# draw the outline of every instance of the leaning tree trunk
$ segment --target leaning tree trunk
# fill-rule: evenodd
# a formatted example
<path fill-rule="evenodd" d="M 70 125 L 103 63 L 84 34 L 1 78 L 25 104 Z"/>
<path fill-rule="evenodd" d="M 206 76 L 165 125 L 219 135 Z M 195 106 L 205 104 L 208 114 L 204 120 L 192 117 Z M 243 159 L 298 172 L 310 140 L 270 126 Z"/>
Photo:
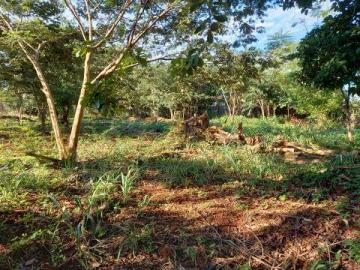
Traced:
<path fill-rule="evenodd" d="M 83 82 L 78 101 L 73 122 L 68 145 L 68 150 L 69 154 L 67 158 L 70 159 L 75 160 L 77 156 L 77 149 L 80 132 L 81 124 L 83 118 L 84 108 L 84 101 L 87 89 L 90 82 L 90 70 L 91 52 L 88 52 L 85 57 L 84 70 L 84 75 Z"/>
<path fill-rule="evenodd" d="M 223 89 L 221 89 L 224 100 L 227 107 L 228 113 L 230 116 L 231 112 L 231 108 L 229 104 L 228 100 L 225 94 Z"/>
<path fill-rule="evenodd" d="M 66 160 L 68 157 L 68 152 L 66 146 L 65 147 L 63 136 L 59 125 L 57 113 L 56 112 L 54 99 L 46 82 L 45 83 L 46 85 L 42 87 L 44 87 L 43 91 L 46 97 L 46 99 L 48 106 L 49 111 L 49 115 L 54 133 L 56 143 L 58 148 L 59 156 L 60 160 Z"/>
<path fill-rule="evenodd" d="M 49 86 L 47 82 L 38 60 L 39 56 L 39 51 L 36 51 L 35 55 L 32 55 L 30 52 L 21 41 L 17 41 L 19 45 L 33 66 L 40 82 L 42 89 L 41 89 L 45 96 L 46 101 L 48 106 L 49 114 L 52 126 L 54 133 L 56 144 L 58 149 L 59 157 L 62 161 L 68 158 L 68 152 L 64 142 L 62 133 L 60 128 L 56 111 L 55 102 Z"/>

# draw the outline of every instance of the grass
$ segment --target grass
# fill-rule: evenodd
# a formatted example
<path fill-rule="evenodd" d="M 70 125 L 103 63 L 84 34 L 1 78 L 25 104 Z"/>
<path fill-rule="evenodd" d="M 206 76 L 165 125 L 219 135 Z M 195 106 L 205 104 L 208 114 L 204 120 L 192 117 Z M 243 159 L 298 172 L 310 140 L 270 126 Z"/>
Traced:
<path fill-rule="evenodd" d="M 335 155 L 321 162 L 300 164 L 288 162 L 267 147 L 265 151 L 257 151 L 247 146 L 225 146 L 211 145 L 202 141 L 188 142 L 170 133 L 175 123 L 97 119 L 86 119 L 79 149 L 79 162 L 59 168 L 25 154 L 29 151 L 55 157 L 55 142 L 51 135 L 41 136 L 36 122 L 26 122 L 21 127 L 15 120 L 7 119 L 0 121 L 0 269 L 14 269 L 26 266 L 41 269 L 49 265 L 63 269 L 92 269 L 98 266 L 109 268 L 114 266 L 126 269 L 158 269 L 171 262 L 175 268 L 181 266 L 187 269 L 203 269 L 209 265 L 224 266 L 223 258 L 229 258 L 228 267 L 264 269 L 266 263 L 298 267 L 311 264 L 315 270 L 324 265 L 330 269 L 338 267 L 349 269 L 359 262 L 359 245 L 357 232 L 359 228 L 360 169 L 355 168 L 359 163 L 357 153 L 360 132 L 356 131 L 354 144 L 348 143 L 343 128 L 322 129 L 309 125 L 303 126 L 287 123 L 280 119 L 250 119 L 239 117 L 232 124 L 224 118 L 213 119 L 212 123 L 234 132 L 239 121 L 243 122 L 246 135 L 263 135 L 268 146 L 279 136 L 304 145 L 335 150 Z M 318 255 L 298 258 L 298 265 L 284 258 L 290 254 L 304 253 L 292 248 L 301 244 L 309 253 Z M 327 245 L 325 254 L 318 246 L 320 242 Z M 325 226 L 330 228 L 319 237 L 318 232 Z M 252 243 L 252 248 L 247 247 L 247 243 Z M 234 254 L 242 255 L 234 258 Z"/>
<path fill-rule="evenodd" d="M 347 138 L 347 134 L 344 128 L 339 125 L 336 127 L 332 126 L 326 129 L 323 127 L 318 127 L 312 124 L 298 125 L 294 125 L 281 118 L 258 119 L 254 118 L 239 117 L 235 117 L 234 122 L 231 124 L 231 120 L 226 117 L 222 117 L 212 121 L 213 124 L 222 126 L 229 131 L 236 131 L 238 123 L 242 122 L 245 128 L 244 131 L 246 136 L 260 135 L 264 135 L 267 142 L 271 142 L 277 136 L 281 136 L 294 142 L 297 142 L 304 145 L 315 145 L 321 147 L 334 149 L 340 151 L 349 151 L 353 149 L 358 149 L 360 146 L 360 131 L 355 130 L 354 142 L 350 143 Z"/>

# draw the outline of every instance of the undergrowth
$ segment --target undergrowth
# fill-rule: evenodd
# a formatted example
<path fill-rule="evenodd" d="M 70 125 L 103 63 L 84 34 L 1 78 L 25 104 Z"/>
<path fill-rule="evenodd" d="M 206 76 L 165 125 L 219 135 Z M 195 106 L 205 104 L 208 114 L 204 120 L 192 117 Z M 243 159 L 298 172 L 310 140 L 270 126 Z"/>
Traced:
<path fill-rule="evenodd" d="M 310 126 L 293 125 L 277 119 L 258 119 L 236 118 L 234 124 L 224 118 L 211 120 L 213 124 L 224 126 L 228 131 L 235 131 L 238 121 L 243 122 L 246 135 L 263 135 L 268 146 L 279 136 L 304 145 L 335 150 L 334 156 L 318 163 L 294 164 L 286 161 L 278 154 L 267 151 L 259 151 L 248 147 L 213 145 L 201 141 L 188 142 L 171 134 L 174 123 L 115 120 L 85 120 L 80 146 L 78 162 L 60 167 L 25 154 L 30 151 L 55 158 L 54 138 L 50 135 L 42 136 L 35 122 L 25 122 L 22 127 L 12 120 L 5 120 L 0 123 L 0 215 L 0 249 L 6 247 L 6 253 L 0 254 L 0 264 L 5 269 L 22 268 L 27 262 L 30 266 L 44 260 L 51 265 L 64 269 L 70 269 L 66 264 L 74 258 L 79 267 L 85 269 L 96 268 L 100 258 L 110 257 L 118 263 L 130 256 L 135 257 L 139 254 L 157 254 L 163 245 L 157 241 L 156 216 L 149 216 L 148 209 L 162 207 L 152 201 L 152 194 L 139 194 L 138 187 L 144 180 L 163 185 L 169 193 L 181 190 L 193 189 L 198 200 L 206 199 L 209 195 L 208 189 L 213 187 L 221 192 L 226 191 L 227 184 L 238 183 L 232 195 L 238 202 L 238 211 L 251 212 L 251 201 L 274 200 L 280 202 L 296 202 L 300 204 L 332 207 L 341 219 L 348 223 L 356 216 L 360 202 L 360 172 L 358 155 L 354 150 L 358 148 L 359 134 L 355 134 L 355 144 L 348 143 L 343 129 L 322 129 Z M 235 248 L 230 242 L 217 238 L 196 242 L 190 231 L 185 234 L 181 231 L 173 243 L 182 243 L 183 249 L 178 251 L 179 259 L 194 265 L 199 263 L 202 247 L 207 245 L 206 256 L 214 258 L 224 252 L 222 248 Z M 343 258 L 359 262 L 359 242 L 355 239 L 347 239 L 330 252 L 330 260 L 324 260 L 322 252 L 311 265 L 312 269 L 336 269 Z M 245 261 L 239 264 L 240 269 L 250 269 Z M 119 222 L 112 222 L 117 215 L 124 219 Z M 210 225 L 208 230 L 215 230 Z"/>

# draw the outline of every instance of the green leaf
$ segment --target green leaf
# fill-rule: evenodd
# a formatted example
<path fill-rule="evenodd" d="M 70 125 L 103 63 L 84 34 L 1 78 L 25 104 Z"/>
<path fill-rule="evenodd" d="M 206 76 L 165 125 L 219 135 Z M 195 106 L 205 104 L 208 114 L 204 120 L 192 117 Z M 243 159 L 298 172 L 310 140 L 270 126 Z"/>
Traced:
<path fill-rule="evenodd" d="M 205 0 L 192 0 L 190 4 L 190 12 L 194 12 L 196 10 L 202 5 L 205 3 Z"/>
<path fill-rule="evenodd" d="M 221 23 L 226 22 L 228 19 L 226 15 L 215 15 L 214 18 L 215 20 Z"/>
<path fill-rule="evenodd" d="M 206 26 L 206 22 L 202 22 L 195 30 L 195 34 L 197 34 L 205 30 Z"/>
<path fill-rule="evenodd" d="M 118 28 L 118 31 L 119 37 L 123 38 L 124 37 L 126 32 L 126 28 L 125 24 L 121 24 Z"/>
<path fill-rule="evenodd" d="M 211 44 L 212 43 L 214 42 L 214 37 L 212 31 L 208 31 L 207 38 L 207 42 Z"/>
<path fill-rule="evenodd" d="M 135 57 L 138 63 L 142 66 L 147 66 L 148 63 L 146 58 L 143 57 L 139 55 L 138 55 Z"/>
<path fill-rule="evenodd" d="M 220 24 L 216 22 L 215 22 L 213 23 L 212 23 L 210 27 L 211 31 L 215 32 L 219 30 L 220 26 Z"/>
<path fill-rule="evenodd" d="M 242 265 L 238 266 L 237 270 L 251 270 L 251 267 L 247 264 Z"/>

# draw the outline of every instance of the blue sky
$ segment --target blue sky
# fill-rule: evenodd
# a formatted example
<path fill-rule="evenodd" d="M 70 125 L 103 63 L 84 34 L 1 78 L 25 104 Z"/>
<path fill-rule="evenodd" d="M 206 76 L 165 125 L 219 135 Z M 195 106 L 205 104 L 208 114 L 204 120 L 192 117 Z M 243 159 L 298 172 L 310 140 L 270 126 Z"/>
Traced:
<path fill-rule="evenodd" d="M 263 22 L 259 21 L 255 26 L 263 26 L 265 29 L 265 33 L 257 34 L 258 41 L 252 45 L 260 49 L 265 48 L 268 37 L 275 33 L 282 31 L 283 33 L 287 33 L 291 35 L 294 41 L 298 41 L 305 36 L 307 32 L 314 28 L 317 25 L 321 24 L 322 20 L 321 16 L 319 14 L 314 14 L 310 11 L 308 15 L 303 14 L 299 8 L 295 8 L 289 9 L 284 11 L 280 6 L 276 8 L 272 8 L 267 11 L 267 16 L 263 18 Z M 328 10 L 330 5 L 328 1 L 323 3 L 320 10 Z"/>

